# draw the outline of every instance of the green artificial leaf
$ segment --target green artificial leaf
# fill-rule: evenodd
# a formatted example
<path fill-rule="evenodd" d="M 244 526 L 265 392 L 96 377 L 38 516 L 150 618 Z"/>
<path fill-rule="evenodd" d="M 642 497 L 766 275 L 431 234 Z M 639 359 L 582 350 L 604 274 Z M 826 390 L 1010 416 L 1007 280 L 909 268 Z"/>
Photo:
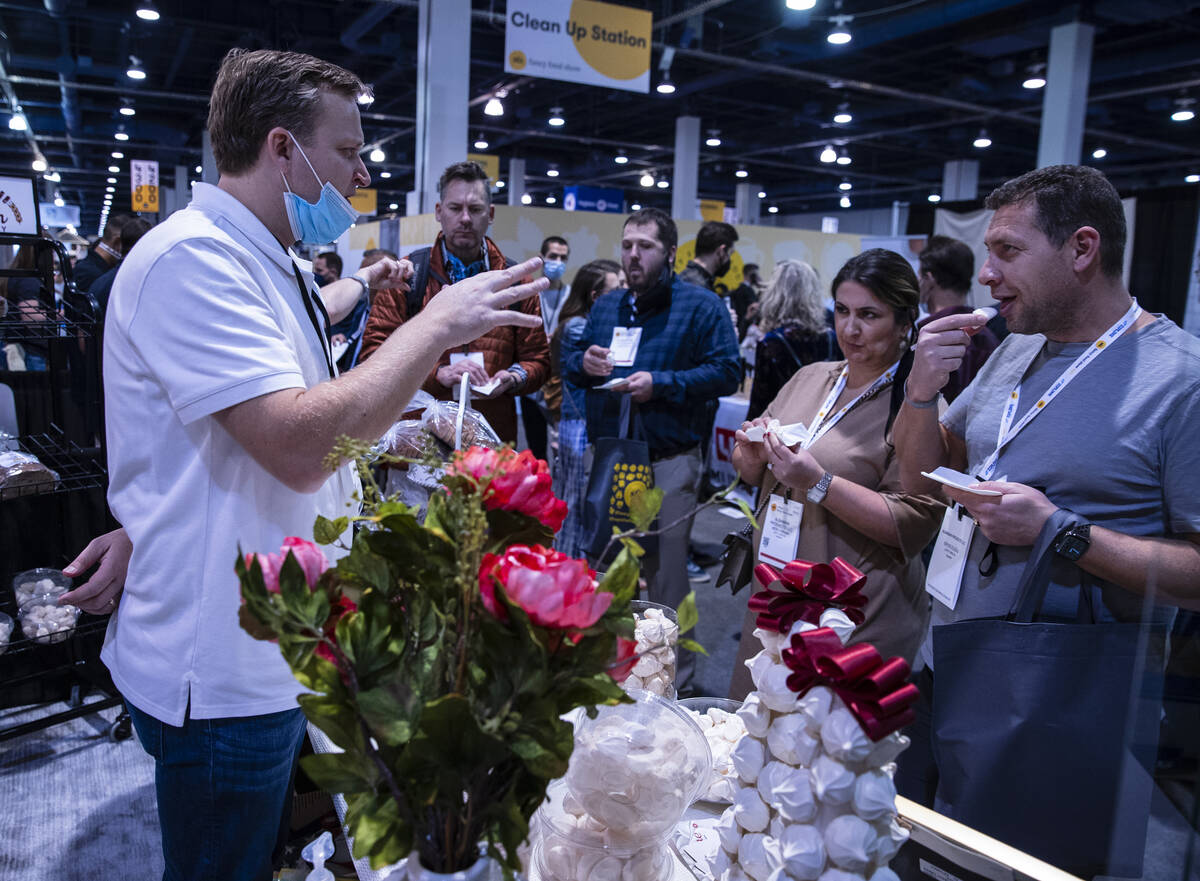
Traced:
<path fill-rule="evenodd" d="M 420 709 L 411 688 L 399 681 L 393 681 L 390 685 L 377 687 L 360 692 L 357 697 L 358 708 L 374 735 L 383 742 L 392 747 L 402 746 L 413 737 L 415 723 Z"/>
<path fill-rule="evenodd" d="M 296 559 L 294 554 L 289 550 L 284 558 L 280 571 L 279 579 L 280 587 L 280 596 L 288 611 L 296 615 L 303 615 L 311 592 L 302 568 Z"/>
<path fill-rule="evenodd" d="M 239 625 L 253 638 L 262 641 L 273 641 L 277 639 L 278 635 L 275 629 L 270 625 L 262 621 L 252 610 L 251 604 L 245 603 L 238 608 Z"/>
<path fill-rule="evenodd" d="M 607 673 L 597 673 L 591 676 L 574 678 L 557 692 L 555 696 L 560 707 L 611 705 L 623 700 L 626 696 L 618 683 Z"/>
<path fill-rule="evenodd" d="M 550 547 L 554 540 L 554 532 L 536 519 L 522 513 L 498 509 L 493 509 L 485 511 L 490 540 L 484 550 L 495 553 L 506 547 L 517 544 L 532 546 L 539 545 Z"/>
<path fill-rule="evenodd" d="M 679 647 L 687 650 L 708 656 L 708 653 L 702 645 L 691 639 L 683 638 L 678 641 Z"/>
<path fill-rule="evenodd" d="M 629 537 L 623 537 L 619 540 L 624 549 L 637 559 L 641 558 L 645 555 L 645 551 L 637 541 Z"/>
<path fill-rule="evenodd" d="M 401 816 L 399 807 L 386 791 L 359 794 L 347 800 L 346 824 L 354 840 L 353 854 L 355 858 L 369 858 L 372 867 L 377 869 L 398 861 L 411 851 L 413 843 L 413 831 Z"/>
<path fill-rule="evenodd" d="M 348 565 L 359 583 L 376 588 L 385 594 L 390 590 L 392 578 L 387 559 L 372 551 L 368 544 L 356 542 L 348 556 Z"/>
<path fill-rule="evenodd" d="M 549 780 L 565 775 L 575 740 L 573 724 L 561 720 L 555 703 L 549 700 L 536 702 L 525 709 L 527 726 L 510 740 L 510 749 L 525 762 L 526 768 L 539 777 Z"/>
<path fill-rule="evenodd" d="M 418 766 L 425 765 L 434 770 L 444 779 L 462 781 L 480 769 L 492 767 L 502 759 L 507 751 L 503 743 L 485 734 L 480 728 L 467 699 L 459 694 L 448 694 L 428 702 L 421 715 L 416 736 L 410 742 L 406 757 Z"/>
<path fill-rule="evenodd" d="M 734 502 L 744 515 L 750 522 L 755 530 L 761 529 L 754 515 L 753 509 L 743 498 L 735 498 Z"/>
<path fill-rule="evenodd" d="M 332 544 L 339 539 L 349 526 L 349 518 L 345 516 L 340 517 L 335 520 L 330 520 L 318 514 L 314 527 L 313 536 L 316 543 L 324 545 Z"/>
<path fill-rule="evenodd" d="M 680 603 L 677 609 L 677 621 L 680 635 L 688 632 L 698 623 L 699 617 L 696 605 L 695 591 L 691 591 Z"/>
<path fill-rule="evenodd" d="M 298 701 L 307 719 L 331 738 L 334 744 L 347 751 L 362 751 L 365 747 L 359 722 L 352 709 L 345 701 L 320 694 L 303 694 L 298 697 Z"/>
<path fill-rule="evenodd" d="M 664 496 L 663 489 L 655 488 L 631 493 L 629 499 L 629 506 L 630 516 L 638 532 L 645 532 L 650 530 L 661 508 Z"/>
<path fill-rule="evenodd" d="M 638 587 L 639 564 L 627 547 L 622 549 L 599 583 L 598 590 L 614 594 L 610 607 L 623 610 L 636 595 Z"/>
<path fill-rule="evenodd" d="M 329 792 L 346 794 L 367 791 L 373 788 L 373 780 L 368 777 L 365 763 L 362 762 L 361 757 L 350 752 L 317 754 L 303 757 L 300 762 L 305 771 L 316 785 Z"/>

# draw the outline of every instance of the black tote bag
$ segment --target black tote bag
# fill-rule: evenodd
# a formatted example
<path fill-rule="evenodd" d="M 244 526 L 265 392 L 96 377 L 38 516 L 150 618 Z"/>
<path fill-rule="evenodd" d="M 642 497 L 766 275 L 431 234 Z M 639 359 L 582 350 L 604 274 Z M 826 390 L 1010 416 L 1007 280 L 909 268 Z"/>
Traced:
<path fill-rule="evenodd" d="M 1043 527 L 1022 577 L 1014 607 L 1007 618 L 966 621 L 933 628 L 934 675 L 933 747 L 940 777 L 934 809 L 1069 872 L 1085 877 L 1100 874 L 1137 877 L 1141 875 L 1161 703 L 1163 625 L 1095 622 L 1086 580 L 1081 590 L 1076 623 L 1033 623 L 1049 586 L 1054 541 L 1063 528 L 1085 521 L 1070 512 L 1058 511 Z"/>
<path fill-rule="evenodd" d="M 649 451 L 639 417 L 634 411 L 630 395 L 622 395 L 618 438 L 600 438 L 595 441 L 583 516 L 583 548 L 594 559 L 602 553 L 612 537 L 614 526 L 623 532 L 635 528 L 628 505 L 633 493 L 653 488 L 654 482 Z M 636 540 L 649 555 L 657 551 L 657 537 L 650 536 Z"/>

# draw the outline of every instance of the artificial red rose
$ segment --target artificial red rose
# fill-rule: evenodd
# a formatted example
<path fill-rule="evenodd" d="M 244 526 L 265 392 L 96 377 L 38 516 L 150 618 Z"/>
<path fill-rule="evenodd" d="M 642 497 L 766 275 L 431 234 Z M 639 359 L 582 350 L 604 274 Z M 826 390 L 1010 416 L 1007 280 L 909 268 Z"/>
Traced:
<path fill-rule="evenodd" d="M 270 593 L 280 593 L 279 581 L 280 571 L 289 551 L 293 555 L 303 571 L 306 581 L 310 588 L 314 586 L 322 573 L 330 566 L 319 547 L 313 543 L 294 536 L 290 536 L 284 539 L 280 552 L 267 554 L 249 553 L 244 556 L 247 569 L 251 568 L 256 557 L 261 568 L 266 589 Z"/>
<path fill-rule="evenodd" d="M 637 661 L 637 644 L 635 640 L 631 640 L 618 636 L 616 656 L 614 664 L 610 671 L 612 677 L 616 682 L 621 683 L 628 677 Z"/>
<path fill-rule="evenodd" d="M 583 629 L 591 626 L 605 613 L 613 599 L 613 594 L 597 591 L 596 573 L 584 561 L 570 557 L 558 551 L 538 546 L 512 545 L 501 555 L 485 554 L 480 574 L 482 600 L 489 612 L 502 621 L 508 618 L 504 604 L 496 592 L 498 586 L 510 602 L 525 611 L 536 626 L 558 629 Z"/>
<path fill-rule="evenodd" d="M 497 451 L 477 446 L 457 454 L 447 470 L 447 474 L 467 477 L 481 488 L 485 508 L 514 511 L 533 517 L 555 532 L 560 529 L 567 513 L 567 504 L 553 495 L 552 479 L 546 462 L 538 459 L 528 450 L 518 454 L 508 447 Z"/>
<path fill-rule="evenodd" d="M 332 603 L 330 613 L 323 627 L 324 636 L 337 644 L 336 629 L 338 621 L 346 615 L 357 610 L 356 604 L 346 596 L 341 595 Z M 316 647 L 315 654 L 331 663 L 338 664 L 330 647 L 321 641 Z M 343 681 L 347 678 L 343 673 Z"/>

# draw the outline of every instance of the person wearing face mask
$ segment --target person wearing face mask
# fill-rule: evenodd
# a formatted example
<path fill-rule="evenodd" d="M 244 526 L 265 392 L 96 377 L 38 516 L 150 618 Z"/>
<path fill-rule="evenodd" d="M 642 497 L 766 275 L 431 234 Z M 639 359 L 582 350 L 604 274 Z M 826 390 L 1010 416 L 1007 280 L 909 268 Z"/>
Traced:
<path fill-rule="evenodd" d="M 489 178 L 481 166 L 471 160 L 446 167 L 438 183 L 439 200 L 434 211 L 441 228 L 432 246 L 412 252 L 409 256 L 415 267 L 413 290 L 387 289 L 376 294 L 367 323 L 360 360 L 367 362 L 392 331 L 423 310 L 449 285 L 510 263 L 486 232 L 494 216 Z M 536 392 L 549 376 L 549 344 L 540 316 L 540 302 L 536 299 L 523 302 L 516 308 L 540 318 L 536 327 L 498 327 L 476 339 L 445 351 L 421 387 L 439 400 L 457 397 L 461 376 L 468 375 L 472 386 L 488 390 L 474 393 L 474 405 L 504 442 L 517 442 L 516 396 Z"/>
<path fill-rule="evenodd" d="M 317 246 L 337 239 L 357 217 L 347 198 L 371 181 L 360 155 L 364 142 L 357 99 L 370 91 L 354 73 L 306 54 L 236 48 L 226 55 L 215 78 L 207 125 L 220 180 L 193 186 L 192 202 L 147 233 L 117 272 L 107 310 L 103 360 L 110 508 L 124 528 L 95 539 L 65 571 L 75 576 L 98 564 L 95 574 L 64 598 L 92 613 L 112 613 L 101 656 L 129 709 L 140 742 L 153 759 L 166 879 L 271 879 L 273 854 L 289 827 L 290 783 L 306 726 L 296 697 L 303 690 L 274 644 L 253 639 L 238 625 L 239 589 L 231 567 L 241 548 L 279 548 L 287 536 L 310 536 L 315 518 L 358 514 L 356 470 L 345 462 L 331 472 L 323 463 L 340 435 L 374 442 L 392 425 L 442 352 L 506 323 L 542 331 L 539 316 L 509 307 L 539 292 L 545 281 L 511 287 L 516 280 L 540 269 L 540 259 L 474 276 L 447 288 L 418 316 L 378 345 L 371 364 L 339 376 L 326 339 L 328 325 L 347 314 L 369 286 L 403 287 L 413 268 L 388 258 L 318 291 L 310 267 L 291 250 L 297 241 Z M 337 556 L 349 543 L 349 534 L 325 552 Z"/>
<path fill-rule="evenodd" d="M 655 487 L 665 491 L 659 524 L 679 523 L 658 537 L 658 551 L 642 558 L 650 600 L 676 608 L 690 590 L 687 570 L 688 538 L 702 474 L 701 448 L 708 442 L 709 404 L 737 389 L 740 377 L 740 358 L 733 325 L 720 298 L 708 290 L 682 281 L 673 271 L 678 235 L 674 221 L 660 209 L 644 208 L 626 218 L 620 248 L 629 288 L 611 291 L 595 301 L 580 343 L 563 358 L 568 381 L 586 390 L 586 423 L 588 438 L 618 437 L 622 395 L 629 395 L 639 414 L 649 450 Z M 682 651 L 676 683 L 681 693 L 689 687 L 696 658 Z M 622 381 L 606 390 L 598 387 L 616 377 Z"/>
<path fill-rule="evenodd" d="M 540 251 L 543 261 L 543 273 L 551 285 L 541 294 L 540 301 L 543 324 L 548 340 L 558 325 L 559 316 L 570 294 L 571 286 L 563 281 L 569 254 L 569 243 L 563 238 L 557 235 L 548 237 L 543 241 Z M 521 399 L 521 416 L 528 447 L 538 459 L 548 459 L 548 449 L 553 447 L 555 429 L 542 390 L 532 395 L 523 395 Z"/>

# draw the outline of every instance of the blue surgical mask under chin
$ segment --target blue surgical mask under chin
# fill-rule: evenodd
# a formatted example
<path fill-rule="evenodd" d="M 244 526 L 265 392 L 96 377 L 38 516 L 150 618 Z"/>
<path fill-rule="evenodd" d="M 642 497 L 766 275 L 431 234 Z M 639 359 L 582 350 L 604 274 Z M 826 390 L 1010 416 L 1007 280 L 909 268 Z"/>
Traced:
<path fill-rule="evenodd" d="M 545 277 L 552 281 L 557 281 L 563 277 L 565 270 L 565 263 L 560 261 L 548 261 L 544 263 L 543 270 Z"/>
<path fill-rule="evenodd" d="M 336 241 L 357 219 L 358 213 L 344 196 L 329 182 L 324 182 L 317 203 L 309 203 L 291 191 L 286 179 L 281 172 L 287 192 L 283 194 L 286 212 L 294 239 L 307 244 L 326 244 Z M 321 181 L 297 140 L 289 133 L 298 150 L 316 179 Z"/>

